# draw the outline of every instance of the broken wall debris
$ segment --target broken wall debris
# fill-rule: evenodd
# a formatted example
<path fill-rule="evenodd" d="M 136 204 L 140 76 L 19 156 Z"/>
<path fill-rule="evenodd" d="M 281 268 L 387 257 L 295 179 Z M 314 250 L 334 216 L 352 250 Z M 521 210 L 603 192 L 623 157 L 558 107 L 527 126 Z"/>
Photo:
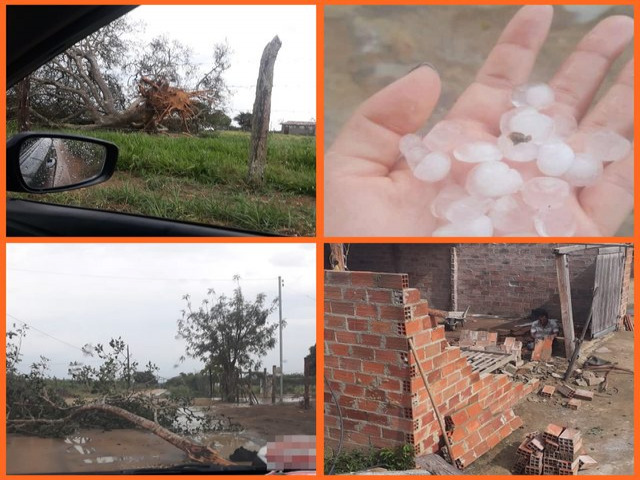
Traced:
<path fill-rule="evenodd" d="M 444 415 L 452 447 L 451 454 L 461 468 L 467 466 L 522 425 L 522 421 L 512 410 L 512 406 L 537 387 L 538 379 L 527 384 L 510 381 L 508 376 L 474 372 L 458 347 L 452 346 L 444 339 L 444 327 L 438 325 L 428 313 L 429 303 L 421 298 L 419 290 L 410 287 L 407 274 L 325 271 L 325 373 L 340 406 L 343 419 L 344 447 L 391 447 L 404 444 L 412 444 L 417 456 L 440 451 L 443 438 L 415 361 L 409 350 L 408 339 L 412 339 L 422 368 L 425 372 L 439 412 Z M 325 442 L 330 448 L 337 445 L 341 435 L 341 426 L 337 407 L 328 391 L 325 395 Z"/>

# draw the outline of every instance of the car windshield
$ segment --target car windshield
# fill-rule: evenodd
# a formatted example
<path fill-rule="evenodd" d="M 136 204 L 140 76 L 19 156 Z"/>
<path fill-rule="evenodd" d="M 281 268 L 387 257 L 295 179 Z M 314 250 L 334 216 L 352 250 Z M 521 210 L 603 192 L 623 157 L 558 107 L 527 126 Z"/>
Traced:
<path fill-rule="evenodd" d="M 80 41 L 7 90 L 7 136 L 23 131 L 52 131 L 84 135 L 113 142 L 121 149 L 114 176 L 103 184 L 77 190 L 40 195 L 11 193 L 11 198 L 98 209 L 282 235 L 307 236 L 315 235 L 315 188 L 316 168 L 315 121 L 316 111 L 315 6 L 140 6 Z M 61 167 L 60 162 L 30 162 L 27 183 L 46 189 Z M 261 62 L 275 50 L 272 76 L 260 80 Z M 260 86 L 271 83 L 270 98 Z M 46 156 L 44 141 L 39 145 Z"/>
<path fill-rule="evenodd" d="M 7 414 L 7 474 L 138 472 L 169 468 L 179 472 L 315 469 L 315 366 L 315 244 L 9 244 L 7 248 Z M 295 447 L 310 450 L 305 464 L 285 464 L 272 458 Z"/>

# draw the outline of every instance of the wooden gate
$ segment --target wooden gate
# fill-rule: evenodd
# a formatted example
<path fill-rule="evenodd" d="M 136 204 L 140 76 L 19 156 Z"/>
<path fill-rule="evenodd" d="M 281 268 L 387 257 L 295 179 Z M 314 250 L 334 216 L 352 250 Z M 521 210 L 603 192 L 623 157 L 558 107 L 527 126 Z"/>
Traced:
<path fill-rule="evenodd" d="M 593 315 L 591 327 L 591 335 L 593 339 L 615 330 L 620 321 L 620 307 L 625 256 L 625 247 L 600 247 L 596 261 L 595 284 L 598 289 L 593 305 Z"/>

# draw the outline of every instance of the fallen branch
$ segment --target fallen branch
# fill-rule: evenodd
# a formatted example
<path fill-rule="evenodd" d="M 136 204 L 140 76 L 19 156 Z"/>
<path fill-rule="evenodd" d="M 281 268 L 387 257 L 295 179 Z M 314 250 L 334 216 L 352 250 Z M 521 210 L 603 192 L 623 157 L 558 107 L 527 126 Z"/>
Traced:
<path fill-rule="evenodd" d="M 119 407 L 105 404 L 92 404 L 79 407 L 65 417 L 57 419 L 17 419 L 7 420 L 7 424 L 16 427 L 32 424 L 47 424 L 51 425 L 64 424 L 77 417 L 87 412 L 96 411 L 105 412 L 119 417 L 147 430 L 185 452 L 190 459 L 194 461 L 207 464 L 226 465 L 234 465 L 234 463 L 224 458 L 215 450 L 209 447 L 195 443 L 182 437 L 152 421 L 132 413 Z"/>

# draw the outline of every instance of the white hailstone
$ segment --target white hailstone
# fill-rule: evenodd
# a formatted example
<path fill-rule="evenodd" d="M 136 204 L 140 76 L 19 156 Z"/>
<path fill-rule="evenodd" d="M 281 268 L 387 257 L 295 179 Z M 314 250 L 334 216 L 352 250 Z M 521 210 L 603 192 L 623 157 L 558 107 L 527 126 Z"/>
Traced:
<path fill-rule="evenodd" d="M 537 160 L 538 169 L 545 175 L 555 177 L 560 176 L 567 172 L 571 166 L 575 158 L 575 153 L 569 145 L 559 139 L 555 139 L 539 146 Z"/>
<path fill-rule="evenodd" d="M 469 163 L 476 163 L 494 161 L 499 161 L 502 157 L 502 153 L 495 144 L 488 142 L 481 141 L 477 142 L 465 143 L 454 149 L 453 154 L 456 159 L 462 162 Z"/>
<path fill-rule="evenodd" d="M 509 234 L 520 232 L 524 232 L 533 230 L 533 219 L 532 221 L 533 210 L 527 205 L 516 195 L 508 195 L 499 198 L 493 203 L 487 215 L 491 219 L 495 229 L 504 233 Z"/>
<path fill-rule="evenodd" d="M 631 152 L 631 142 L 624 137 L 612 131 L 604 130 L 599 130 L 588 136 L 586 141 L 585 152 L 594 158 L 603 162 L 610 162 L 622 160 Z"/>
<path fill-rule="evenodd" d="M 502 162 L 483 162 L 472 169 L 468 174 L 465 185 L 466 190 L 473 196 L 484 197 L 499 197 L 517 192 L 522 185 L 523 181 L 522 177 L 518 171 L 509 167 L 508 165 Z"/>
<path fill-rule="evenodd" d="M 571 166 L 563 176 L 563 177 L 571 186 L 581 187 L 594 185 L 601 178 L 603 171 L 603 165 L 601 161 L 582 153 L 577 153 Z"/>
<path fill-rule="evenodd" d="M 453 184 L 448 184 L 442 187 L 430 205 L 430 209 L 433 216 L 437 218 L 445 218 L 445 211 L 448 206 L 455 201 L 465 197 L 468 195 L 466 191 L 461 185 Z"/>
<path fill-rule="evenodd" d="M 448 152 L 460 143 L 461 139 L 465 139 L 465 131 L 462 125 L 456 121 L 444 120 L 445 121 L 438 122 L 423 139 L 423 142 L 430 150 L 435 151 Z"/>
<path fill-rule="evenodd" d="M 419 147 L 423 147 L 422 141 L 421 137 L 415 134 L 407 134 L 400 138 L 399 143 L 399 149 L 402 154 L 406 156 L 406 152 L 414 148 Z"/>
<path fill-rule="evenodd" d="M 459 223 L 449 223 L 435 230 L 432 235 L 435 237 L 458 237 L 462 236 L 477 237 L 485 237 L 493 235 L 493 225 L 489 217 L 483 215 L 469 222 Z"/>
<path fill-rule="evenodd" d="M 543 237 L 564 237 L 573 236 L 576 231 L 577 225 L 575 217 L 569 208 L 560 208 L 540 210 L 534 217 L 534 225 L 538 234 Z"/>
<path fill-rule="evenodd" d="M 486 214 L 493 202 L 489 199 L 485 198 L 483 199 L 470 196 L 466 196 L 450 203 L 444 210 L 445 218 L 452 223 L 462 223 L 471 221 Z"/>
<path fill-rule="evenodd" d="M 405 159 L 413 172 L 422 161 L 430 152 L 427 148 L 422 145 L 418 146 L 412 147 L 403 152 Z"/>
<path fill-rule="evenodd" d="M 531 142 L 531 138 L 515 132 L 508 134 L 504 134 L 499 137 L 497 143 L 500 150 L 506 159 L 515 162 L 527 162 L 535 160 L 538 152 L 538 147 L 535 143 Z"/>
<path fill-rule="evenodd" d="M 554 123 L 552 118 L 539 112 L 532 108 L 524 107 L 510 118 L 507 123 L 507 133 L 517 132 L 525 136 L 530 136 L 533 142 L 542 142 L 549 138 L 553 132 Z"/>
<path fill-rule="evenodd" d="M 439 152 L 432 152 L 423 157 L 416 167 L 413 170 L 414 176 L 420 180 L 427 182 L 436 182 L 442 180 L 448 175 L 451 168 L 451 160 L 447 154 Z"/>
<path fill-rule="evenodd" d="M 565 203 L 571 193 L 571 189 L 569 185 L 566 181 L 552 177 L 535 177 L 525 182 L 521 189 L 522 200 L 528 205 L 536 209 L 546 209 L 560 207 Z"/>
<path fill-rule="evenodd" d="M 526 84 L 515 88 L 511 97 L 513 105 L 517 107 L 530 106 L 538 109 L 542 109 L 549 106 L 555 102 L 555 96 L 554 92 L 549 85 L 542 83 L 538 83 L 536 84 Z"/>

